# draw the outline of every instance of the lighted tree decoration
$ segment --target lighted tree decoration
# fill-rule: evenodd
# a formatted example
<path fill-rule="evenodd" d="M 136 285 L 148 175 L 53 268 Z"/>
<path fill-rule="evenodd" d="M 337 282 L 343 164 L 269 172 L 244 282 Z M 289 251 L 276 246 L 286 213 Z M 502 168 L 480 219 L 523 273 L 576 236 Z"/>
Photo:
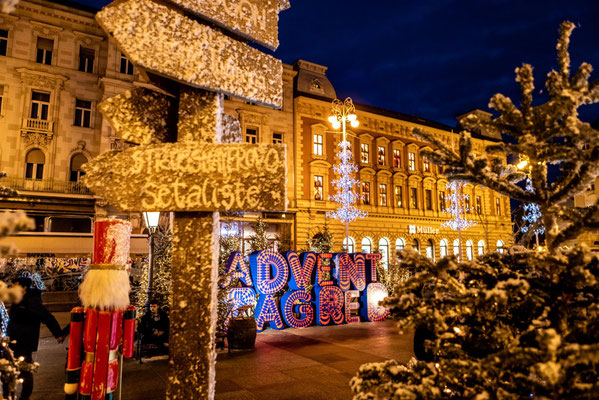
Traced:
<path fill-rule="evenodd" d="M 463 183 L 459 181 L 455 180 L 450 182 L 447 186 L 449 192 L 447 198 L 449 206 L 445 210 L 452 215 L 451 219 L 441 224 L 442 227 L 447 227 L 458 232 L 459 250 L 458 256 L 460 261 L 462 258 L 462 243 L 461 232 L 477 224 L 476 222 L 467 218 L 465 214 L 470 211 L 467 203 L 469 196 L 463 193 Z"/>
<path fill-rule="evenodd" d="M 335 189 L 335 193 L 328 199 L 337 202 L 340 206 L 334 211 L 327 213 L 327 216 L 339 220 L 345 224 L 345 243 L 349 243 L 349 223 L 357 219 L 366 217 L 367 213 L 353 205 L 363 197 L 357 191 L 355 187 L 359 185 L 359 181 L 355 178 L 355 174 L 358 170 L 357 166 L 353 163 L 353 157 L 350 143 L 347 139 L 346 125 L 349 122 L 351 126 L 355 128 L 359 126 L 359 122 L 355 114 L 355 107 L 350 97 L 343 102 L 336 98 L 332 104 L 332 109 L 333 115 L 328 118 L 334 129 L 342 128 L 342 139 L 338 146 L 337 156 L 340 162 L 333 167 L 337 177 L 332 183 Z"/>
<path fill-rule="evenodd" d="M 545 228 L 541 223 L 539 228 L 535 228 L 538 222 L 542 218 L 542 214 L 539 205 L 531 202 L 523 205 L 524 214 L 522 220 L 528 223 L 521 227 L 521 232 L 527 233 L 530 229 L 534 229 L 534 234 L 535 234 L 537 249 L 539 246 L 539 234 L 543 234 L 545 232 Z M 532 181 L 527 177 L 525 187 L 527 191 L 534 192 L 534 188 L 532 186 Z"/>

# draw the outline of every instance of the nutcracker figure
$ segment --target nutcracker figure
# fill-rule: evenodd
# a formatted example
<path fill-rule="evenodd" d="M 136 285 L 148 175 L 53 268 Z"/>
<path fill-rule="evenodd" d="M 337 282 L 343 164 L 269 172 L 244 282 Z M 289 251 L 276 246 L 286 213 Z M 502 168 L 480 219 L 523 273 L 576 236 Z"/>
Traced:
<path fill-rule="evenodd" d="M 129 305 L 129 293 L 130 289 L 128 272 L 126 268 L 129 254 L 131 226 L 130 222 L 114 219 L 101 219 L 94 222 L 94 238 L 93 261 L 79 288 L 79 295 L 83 306 L 72 309 L 66 377 L 65 391 L 67 399 L 103 400 L 112 398 L 118 383 L 118 360 L 119 348 L 125 358 L 132 358 L 135 327 L 135 308 Z"/>

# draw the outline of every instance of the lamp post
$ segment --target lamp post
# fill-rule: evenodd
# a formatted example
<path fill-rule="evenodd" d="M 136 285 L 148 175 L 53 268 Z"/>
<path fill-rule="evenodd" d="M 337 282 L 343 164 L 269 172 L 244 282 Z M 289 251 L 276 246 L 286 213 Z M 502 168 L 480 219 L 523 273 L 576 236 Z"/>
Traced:
<path fill-rule="evenodd" d="M 146 294 L 146 303 L 145 307 L 147 313 L 149 310 L 152 293 L 153 278 L 154 260 L 154 243 L 155 235 L 158 225 L 160 214 L 160 212 L 143 212 L 144 220 L 149 232 L 148 236 L 149 244 L 148 271 L 148 282 Z"/>
<path fill-rule="evenodd" d="M 342 205 L 334 211 L 327 214 L 331 217 L 337 219 L 345 223 L 345 246 L 349 245 L 349 222 L 359 218 L 368 216 L 364 211 L 360 210 L 353 205 L 361 196 L 353 189 L 360 182 L 353 176 L 357 171 L 357 167 L 352 161 L 352 154 L 349 141 L 347 139 L 347 132 L 346 128 L 348 123 L 355 129 L 360 125 L 355 114 L 355 107 L 350 97 L 342 101 L 336 98 L 332 103 L 332 114 L 328 119 L 332 126 L 336 130 L 342 127 L 342 140 L 339 144 L 340 151 L 337 154 L 342 163 L 334 165 L 334 170 L 339 177 L 331 183 L 337 188 L 337 192 L 328 198 Z"/>

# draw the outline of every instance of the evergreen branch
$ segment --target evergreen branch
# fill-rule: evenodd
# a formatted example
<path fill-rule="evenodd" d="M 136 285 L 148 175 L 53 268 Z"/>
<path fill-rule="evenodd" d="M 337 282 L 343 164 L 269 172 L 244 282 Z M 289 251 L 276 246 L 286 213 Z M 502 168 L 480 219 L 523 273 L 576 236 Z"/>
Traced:
<path fill-rule="evenodd" d="M 584 209 L 578 218 L 576 218 L 556 235 L 553 240 L 553 246 L 557 247 L 561 244 L 567 241 L 575 238 L 584 231 L 599 229 L 599 199 L 594 205 Z"/>

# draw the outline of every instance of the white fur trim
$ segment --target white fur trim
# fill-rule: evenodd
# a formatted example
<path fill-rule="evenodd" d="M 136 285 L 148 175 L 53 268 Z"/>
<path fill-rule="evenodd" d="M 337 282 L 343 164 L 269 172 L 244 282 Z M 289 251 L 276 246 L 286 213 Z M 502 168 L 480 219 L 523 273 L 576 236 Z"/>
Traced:
<path fill-rule="evenodd" d="M 102 310 L 124 310 L 129 304 L 129 294 L 130 290 L 129 277 L 126 271 L 122 270 L 101 270 L 91 269 L 86 274 L 83 281 L 79 287 L 79 296 L 84 307 L 89 308 L 96 308 Z"/>

